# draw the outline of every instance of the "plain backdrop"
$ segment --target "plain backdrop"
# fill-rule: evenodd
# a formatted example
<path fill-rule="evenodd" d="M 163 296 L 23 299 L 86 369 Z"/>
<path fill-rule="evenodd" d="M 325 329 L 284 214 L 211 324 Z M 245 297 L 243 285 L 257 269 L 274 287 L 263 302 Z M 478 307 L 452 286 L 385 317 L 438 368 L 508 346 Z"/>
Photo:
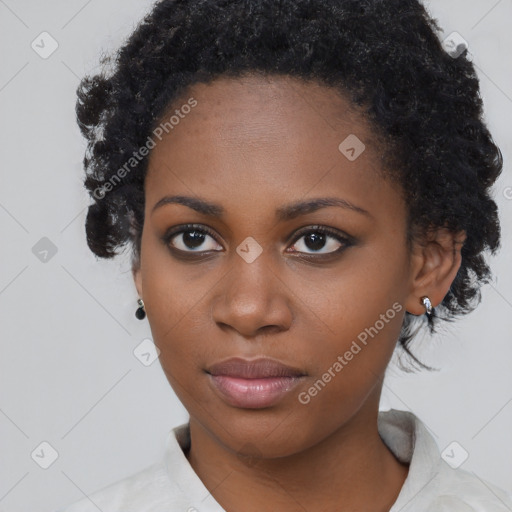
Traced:
<path fill-rule="evenodd" d="M 0 236 L 0 512 L 51 512 L 159 460 L 168 431 L 188 418 L 168 383 L 157 360 L 147 367 L 134 354 L 141 341 L 152 337 L 147 322 L 135 319 L 136 297 L 127 254 L 109 262 L 95 259 L 85 243 L 84 220 L 89 199 L 82 187 L 82 161 L 85 145 L 75 121 L 75 91 L 81 77 L 98 69 L 100 52 L 118 47 L 153 3 L 148 0 L 0 0 L 0 35 L 2 54 L 0 73 Z M 512 67 L 512 0 L 432 0 L 426 4 L 448 35 L 455 31 L 466 39 L 480 78 L 488 125 L 505 158 L 505 169 L 494 190 L 502 218 L 502 250 L 490 262 L 496 279 L 482 290 L 482 302 L 475 312 L 442 330 L 434 339 L 424 336 L 413 345 L 421 359 L 440 368 L 440 372 L 404 374 L 393 363 L 388 370 L 381 406 L 413 411 L 426 423 L 442 451 L 454 441 L 469 455 L 461 467 L 505 489 L 512 490 L 512 267 L 512 175 L 511 171 Z M 40 55 L 58 43 L 57 50 L 45 59 Z M 42 262 L 42 250 L 49 250 Z M 47 469 L 41 467 L 55 459 Z"/>

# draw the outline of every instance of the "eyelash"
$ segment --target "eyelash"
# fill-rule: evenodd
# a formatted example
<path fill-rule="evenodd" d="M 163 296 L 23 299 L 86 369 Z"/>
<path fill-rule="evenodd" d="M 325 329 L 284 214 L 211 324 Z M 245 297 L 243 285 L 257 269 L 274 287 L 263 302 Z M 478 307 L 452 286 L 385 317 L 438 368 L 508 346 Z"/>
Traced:
<path fill-rule="evenodd" d="M 354 244 L 354 238 L 342 235 L 337 231 L 324 226 L 314 225 L 299 230 L 295 235 L 292 241 L 293 246 L 305 235 L 313 233 L 319 233 L 327 235 L 342 244 L 340 248 L 328 253 L 319 254 L 299 252 L 304 258 L 323 259 L 338 255 L 346 249 Z M 177 226 L 167 231 L 161 239 L 169 249 L 174 253 L 185 258 L 195 258 L 195 255 L 199 255 L 210 252 L 222 252 L 217 250 L 205 251 L 185 251 L 172 246 L 170 243 L 172 239 L 178 235 L 188 232 L 196 232 L 209 235 L 218 243 L 216 236 L 212 230 L 205 225 L 189 224 Z"/>

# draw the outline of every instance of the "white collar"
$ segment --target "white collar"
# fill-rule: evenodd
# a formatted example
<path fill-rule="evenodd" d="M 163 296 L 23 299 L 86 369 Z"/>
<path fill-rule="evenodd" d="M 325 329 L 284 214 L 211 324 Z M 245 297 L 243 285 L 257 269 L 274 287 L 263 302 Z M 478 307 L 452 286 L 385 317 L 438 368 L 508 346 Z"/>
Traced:
<path fill-rule="evenodd" d="M 409 464 L 409 471 L 398 497 L 389 512 L 404 511 L 406 506 L 410 506 L 414 510 L 422 510 L 431 501 L 431 497 L 436 494 L 439 481 L 435 479 L 444 463 L 441 458 L 438 447 L 436 442 L 423 423 L 417 416 L 410 412 L 392 409 L 388 411 L 379 411 L 378 420 L 378 428 L 381 438 L 399 461 Z"/>
<path fill-rule="evenodd" d="M 424 425 L 415 415 L 408 411 L 392 410 L 386 411 L 379 411 L 378 420 L 378 431 L 383 441 L 400 461 L 410 465 L 408 475 L 396 501 L 389 512 L 406 511 L 405 506 L 414 504 L 413 510 L 422 510 L 422 501 L 426 506 L 436 490 L 429 488 L 429 492 L 423 493 L 424 488 L 438 486 L 435 477 L 443 463 L 436 442 Z M 190 445 L 190 435 L 189 424 L 185 423 L 171 430 L 166 440 L 166 469 L 172 485 L 177 487 L 177 491 L 190 503 L 191 510 L 194 508 L 203 512 L 225 512 L 212 496 L 197 475 L 188 461 L 183 450 L 187 450 Z"/>

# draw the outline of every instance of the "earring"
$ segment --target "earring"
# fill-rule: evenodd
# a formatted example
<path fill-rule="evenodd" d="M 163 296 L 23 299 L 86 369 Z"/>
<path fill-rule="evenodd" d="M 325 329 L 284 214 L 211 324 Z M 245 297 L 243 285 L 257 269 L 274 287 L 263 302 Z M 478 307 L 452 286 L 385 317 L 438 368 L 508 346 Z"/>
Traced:
<path fill-rule="evenodd" d="M 143 300 L 139 298 L 137 301 L 139 305 L 139 309 L 138 307 L 134 315 L 140 320 L 142 320 L 146 317 L 146 313 L 144 308 L 144 304 Z"/>
<path fill-rule="evenodd" d="M 428 316 L 432 315 L 433 311 L 434 308 L 433 308 L 430 300 L 429 297 L 425 296 L 421 298 L 421 302 L 424 306 L 425 307 L 427 316 Z"/>

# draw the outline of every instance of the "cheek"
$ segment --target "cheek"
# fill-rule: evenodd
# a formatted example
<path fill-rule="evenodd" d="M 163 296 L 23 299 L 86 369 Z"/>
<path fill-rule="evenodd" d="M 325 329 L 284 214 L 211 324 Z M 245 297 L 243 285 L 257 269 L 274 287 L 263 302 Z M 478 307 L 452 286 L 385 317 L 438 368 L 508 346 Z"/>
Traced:
<path fill-rule="evenodd" d="M 358 302 L 338 303 L 347 306 L 339 308 L 337 312 L 331 311 L 331 315 L 326 320 L 329 324 L 329 329 L 324 328 L 318 331 L 318 343 L 307 348 L 311 376 L 316 380 L 321 379 L 326 385 L 319 383 L 319 390 L 330 389 L 324 398 L 329 401 L 329 394 L 335 400 L 357 400 L 369 390 L 375 380 L 385 371 L 397 342 L 403 320 L 404 308 L 398 301 L 392 302 L 386 297 L 379 299 L 373 295 L 368 301 Z"/>
<path fill-rule="evenodd" d="M 316 333 L 313 337 L 318 342 L 307 347 L 308 356 L 317 379 L 325 378 L 332 393 L 326 393 L 325 400 L 356 399 L 358 392 L 365 394 L 377 376 L 381 375 L 385 369 L 396 345 L 405 312 L 403 304 L 406 294 L 405 276 L 406 262 L 406 253 L 397 251 L 386 259 L 382 257 L 383 251 L 360 253 L 343 271 L 326 277 L 312 289 L 310 284 L 305 312 L 310 325 L 302 324 L 302 332 Z"/>
<path fill-rule="evenodd" d="M 316 418 L 312 430 L 304 433 L 304 443 L 315 430 L 327 433 L 338 425 L 345 423 L 376 390 L 392 356 L 401 327 L 404 311 L 403 307 L 398 301 L 392 302 L 384 293 L 367 294 L 358 290 L 347 303 L 344 295 L 339 297 L 339 308 L 331 307 L 331 314 L 326 320 L 330 325 L 330 330 L 322 329 L 316 344 L 307 348 L 310 365 L 310 377 L 304 387 L 300 389 L 296 397 L 298 408 L 295 415 L 297 431 L 302 430 L 300 418 L 306 423 L 312 423 L 308 418 Z M 365 299 L 358 302 L 357 298 Z"/>
<path fill-rule="evenodd" d="M 146 313 L 153 337 L 154 342 L 161 352 L 160 359 L 168 362 L 188 360 L 191 356 L 191 351 L 198 343 L 194 343 L 196 323 L 190 319 L 195 309 L 200 306 L 202 293 L 194 283 L 183 279 L 183 273 L 172 259 L 165 245 L 155 238 L 149 236 L 142 236 L 143 252 L 141 263 L 144 302 L 146 306 Z"/>
<path fill-rule="evenodd" d="M 337 291 L 337 294 L 331 295 L 332 299 L 325 304 L 322 317 L 328 326 L 331 334 L 335 334 L 345 342 L 338 348 L 343 349 L 353 341 L 358 340 L 363 344 L 371 339 L 378 338 L 381 344 L 394 344 L 399 333 L 404 313 L 403 306 L 404 295 L 394 282 L 388 282 L 381 273 L 373 276 L 368 272 L 360 278 L 354 273 L 340 285 L 342 289 Z"/>
<path fill-rule="evenodd" d="M 343 345 L 348 344 L 359 337 L 364 342 L 365 334 L 369 329 L 375 336 L 375 328 L 380 338 L 393 343 L 398 336 L 405 311 L 402 305 L 407 295 L 407 259 L 405 249 L 401 251 L 397 249 L 390 253 L 384 244 L 370 248 L 353 251 L 338 267 L 325 271 L 313 270 L 307 279 L 297 273 L 296 282 L 293 286 L 294 294 L 303 298 L 304 313 L 309 313 L 307 322 L 314 323 L 330 340 L 344 340 Z M 340 351 L 344 346 L 339 346 Z"/>

